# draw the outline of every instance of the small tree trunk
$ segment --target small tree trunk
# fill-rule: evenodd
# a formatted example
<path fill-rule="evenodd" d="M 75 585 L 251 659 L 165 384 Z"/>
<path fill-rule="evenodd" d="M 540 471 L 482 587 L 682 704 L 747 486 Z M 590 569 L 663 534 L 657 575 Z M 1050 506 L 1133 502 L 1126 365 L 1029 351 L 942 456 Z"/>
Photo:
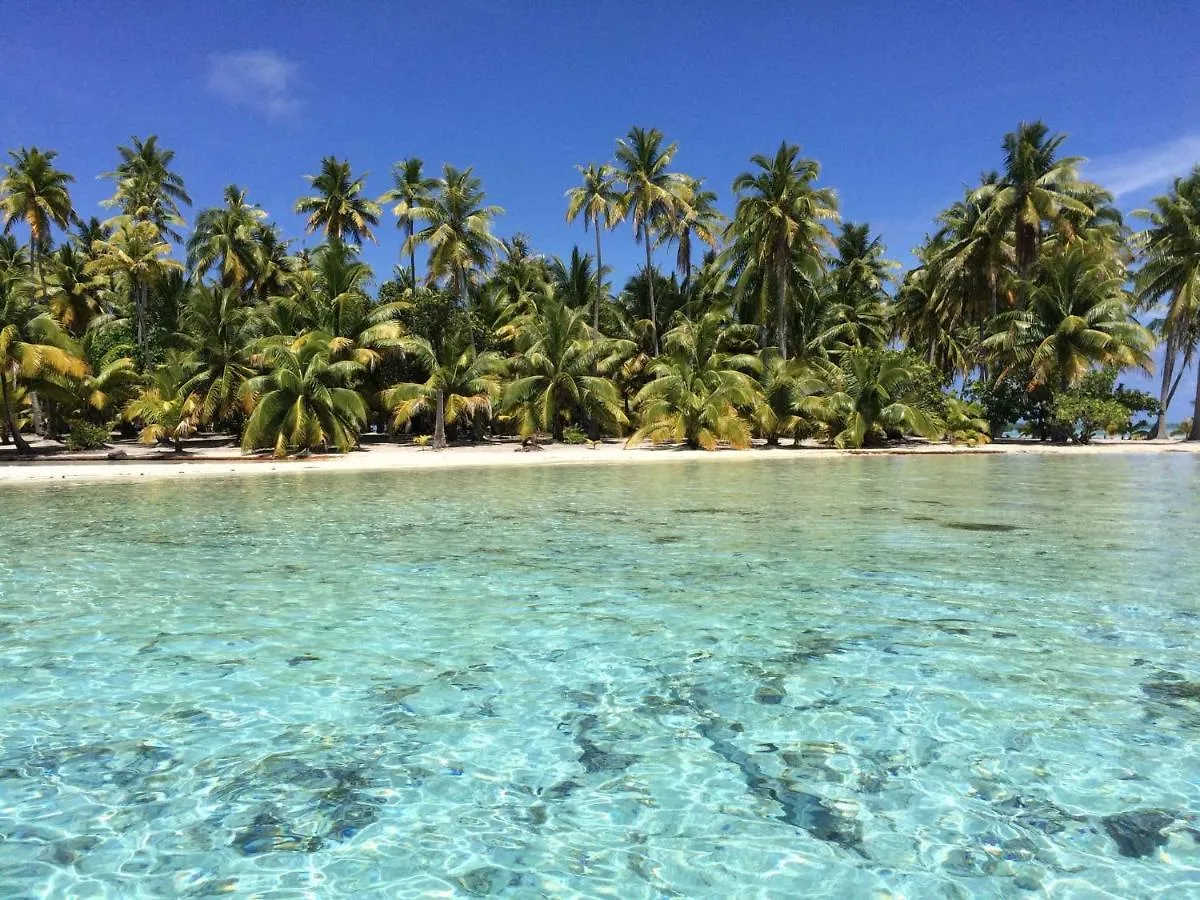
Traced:
<path fill-rule="evenodd" d="M 1200 441 L 1200 359 L 1197 362 L 1197 377 L 1196 394 L 1191 427 L 1186 439 L 1188 441 Z"/>
<path fill-rule="evenodd" d="M 7 378 L 0 372 L 0 391 L 2 395 L 3 412 L 7 431 L 12 437 L 14 443 L 19 453 L 26 455 L 31 453 L 31 448 L 20 433 L 14 418 L 10 404 Z"/>
<path fill-rule="evenodd" d="M 145 326 L 147 295 L 147 290 L 146 285 L 139 280 L 136 289 L 137 346 L 144 351 L 145 345 Z"/>
<path fill-rule="evenodd" d="M 660 354 L 659 338 L 651 253 L 649 227 L 644 223 L 642 236 L 645 245 L 646 263 L 646 275 L 648 288 L 653 341 L 652 346 L 653 352 L 656 357 Z"/>
<path fill-rule="evenodd" d="M 434 449 L 442 449 L 446 447 L 445 425 L 444 392 L 439 388 L 436 392 L 436 404 L 435 425 L 432 445 Z"/>
<path fill-rule="evenodd" d="M 784 361 L 788 360 L 787 345 L 787 310 L 786 306 L 787 298 L 787 261 L 786 256 L 780 256 L 777 266 L 777 341 L 781 356 Z"/>
<path fill-rule="evenodd" d="M 408 223 L 408 232 L 410 263 L 410 271 L 412 286 L 415 290 L 416 284 L 415 247 L 412 242 L 414 233 L 414 223 L 410 216 Z"/>
<path fill-rule="evenodd" d="M 599 323 L 600 305 L 603 294 L 603 270 L 601 252 L 600 224 L 597 218 L 594 222 L 596 249 L 596 293 L 593 306 L 593 331 L 599 332 Z"/>

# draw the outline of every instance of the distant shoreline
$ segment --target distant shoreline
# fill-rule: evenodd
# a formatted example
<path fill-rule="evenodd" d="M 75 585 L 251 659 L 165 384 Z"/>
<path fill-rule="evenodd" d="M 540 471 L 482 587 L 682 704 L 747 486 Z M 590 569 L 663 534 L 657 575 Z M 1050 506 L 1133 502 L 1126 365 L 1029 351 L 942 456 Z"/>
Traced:
<path fill-rule="evenodd" d="M 671 448 L 625 448 L 619 443 L 604 443 L 594 448 L 589 445 L 548 445 L 537 451 L 522 451 L 514 441 L 454 447 L 439 452 L 410 445 L 378 444 L 349 454 L 290 459 L 233 456 L 229 448 L 206 448 L 178 457 L 168 452 L 148 451 L 146 455 L 116 461 L 73 455 L 67 459 L 3 460 L 0 464 L 0 485 L 64 482 L 124 481 L 320 472 L 376 472 L 576 465 L 640 464 L 689 461 L 710 462 L 823 459 L 856 456 L 940 455 L 969 456 L 974 455 L 1115 456 L 1175 453 L 1200 454 L 1200 443 L 1175 441 L 1101 441 L 1088 445 L 1059 445 L 1020 441 L 1002 442 L 977 447 L 914 444 L 857 450 L 845 450 L 817 446 L 757 448 L 746 451 L 722 450 L 712 452 Z"/>

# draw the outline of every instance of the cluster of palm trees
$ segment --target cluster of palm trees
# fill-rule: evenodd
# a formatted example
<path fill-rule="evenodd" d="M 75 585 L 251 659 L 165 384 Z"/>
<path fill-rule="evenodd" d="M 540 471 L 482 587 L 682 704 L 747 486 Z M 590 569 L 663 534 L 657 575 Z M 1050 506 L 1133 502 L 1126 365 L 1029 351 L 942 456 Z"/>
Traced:
<path fill-rule="evenodd" d="M 393 187 L 374 200 L 348 162 L 328 157 L 295 207 L 321 245 L 297 251 L 241 187 L 229 186 L 220 206 L 200 211 L 187 232 L 183 212 L 192 202 L 167 150 L 153 137 L 118 148 L 112 218 L 82 220 L 71 207 L 71 176 L 58 169 L 54 152 L 30 148 L 13 152 L 0 185 L 0 386 L 3 390 L 2 438 L 28 450 L 25 432 L 68 436 L 79 446 L 100 441 L 114 426 L 177 446 L 203 428 L 237 433 L 244 448 L 286 454 L 322 447 L 353 448 L 368 426 L 425 434 L 436 447 L 456 438 L 545 432 L 561 440 L 620 436 L 709 448 L 812 437 L 851 447 L 902 434 L 985 440 L 981 410 L 946 390 L 950 384 L 1016 382 L 1025 394 L 1070 391 L 1096 366 L 1147 366 L 1156 335 L 1166 343 L 1163 400 L 1174 392 L 1200 341 L 1200 170 L 1157 199 L 1149 231 L 1131 235 L 1102 188 L 1080 179 L 1077 160 L 1058 156 L 1062 139 L 1035 122 L 1005 137 L 1005 165 L 943 214 L 902 281 L 869 226 L 839 222 L 837 195 L 819 183 L 820 167 L 787 142 L 733 180 L 733 215 L 727 219 L 703 181 L 672 169 L 678 148 L 655 129 L 634 128 L 616 144 L 613 161 L 579 167 L 581 183 L 567 192 L 567 218 L 594 232 L 594 255 L 577 248 L 568 259 L 544 258 L 519 234 L 503 241 L 494 231 L 502 209 L 489 203 L 477 174 L 447 164 L 436 178 L 414 157 L 393 166 Z M 615 291 L 602 258 L 601 235 L 627 222 L 644 251 L 646 265 Z M 358 247 L 373 240 L 388 207 L 403 235 L 402 264 L 378 289 Z M 655 268 L 655 250 L 674 245 L 674 272 Z"/>

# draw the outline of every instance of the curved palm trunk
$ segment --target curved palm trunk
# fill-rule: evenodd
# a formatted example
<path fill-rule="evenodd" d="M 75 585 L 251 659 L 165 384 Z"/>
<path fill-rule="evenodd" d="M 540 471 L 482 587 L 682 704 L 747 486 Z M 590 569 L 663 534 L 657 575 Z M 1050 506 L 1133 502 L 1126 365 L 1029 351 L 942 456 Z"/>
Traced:
<path fill-rule="evenodd" d="M 596 250 L 596 293 L 593 306 L 593 331 L 599 332 L 599 323 L 600 305 L 603 292 L 603 270 L 601 252 L 600 226 L 597 219 L 594 223 Z"/>
<path fill-rule="evenodd" d="M 10 404 L 7 378 L 0 373 L 0 393 L 2 397 L 3 413 L 7 432 L 11 435 L 18 452 L 24 455 L 31 454 L 31 448 L 20 433 L 14 418 Z"/>
<path fill-rule="evenodd" d="M 435 424 L 432 445 L 434 449 L 442 449 L 446 447 L 445 426 L 445 415 L 444 394 L 443 390 L 439 388 L 436 392 L 436 405 Z"/>
<path fill-rule="evenodd" d="M 660 355 L 659 336 L 652 265 L 649 228 L 643 227 L 643 238 L 646 256 L 646 275 L 649 294 L 650 313 L 652 325 L 653 351 L 655 356 Z"/>
<path fill-rule="evenodd" d="M 1164 356 L 1163 373 L 1160 394 L 1160 410 L 1151 434 L 1151 438 L 1156 440 L 1167 439 L 1169 435 L 1167 420 L 1167 410 L 1171 397 L 1171 384 L 1176 358 L 1173 338 L 1168 338 Z"/>

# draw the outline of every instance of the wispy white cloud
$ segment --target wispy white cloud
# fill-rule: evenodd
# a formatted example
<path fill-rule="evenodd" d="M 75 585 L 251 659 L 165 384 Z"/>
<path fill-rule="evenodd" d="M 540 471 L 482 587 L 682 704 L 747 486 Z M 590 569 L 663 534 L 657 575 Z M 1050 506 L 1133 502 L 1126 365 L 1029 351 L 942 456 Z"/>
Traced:
<path fill-rule="evenodd" d="M 285 118 L 295 115 L 303 105 L 296 88 L 297 65 L 272 50 L 252 50 L 217 54 L 210 57 L 207 78 L 207 87 L 210 92 L 238 106 L 255 110 L 273 118 Z"/>
<path fill-rule="evenodd" d="M 1109 189 L 1118 197 L 1144 188 L 1164 185 L 1174 176 L 1185 175 L 1200 162 L 1200 134 L 1190 134 L 1166 143 L 1094 159 L 1086 165 L 1086 176 Z"/>

